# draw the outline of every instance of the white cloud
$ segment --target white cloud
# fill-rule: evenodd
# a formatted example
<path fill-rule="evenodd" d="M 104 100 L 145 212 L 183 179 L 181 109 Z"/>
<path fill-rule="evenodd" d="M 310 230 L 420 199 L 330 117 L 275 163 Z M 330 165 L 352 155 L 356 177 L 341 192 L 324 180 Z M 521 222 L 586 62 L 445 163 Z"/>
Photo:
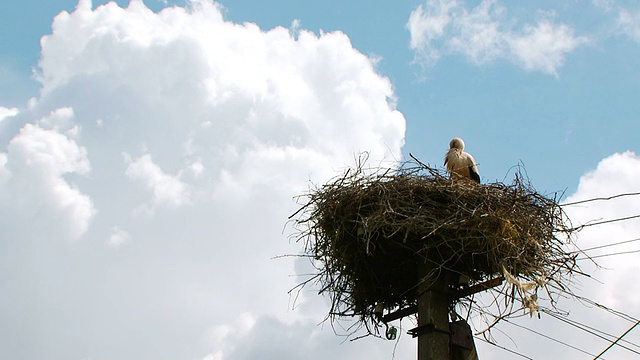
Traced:
<path fill-rule="evenodd" d="M 411 36 L 410 41 L 410 46 L 413 50 L 417 51 L 422 61 L 426 61 L 429 65 L 438 60 L 441 55 L 440 47 L 433 43 L 444 36 L 446 29 L 452 21 L 451 11 L 458 6 L 457 2 L 446 0 L 439 0 L 433 2 L 427 3 L 426 6 L 420 5 L 411 13 L 408 21 L 407 26 Z"/>
<path fill-rule="evenodd" d="M 507 59 L 529 71 L 541 71 L 545 73 L 556 75 L 559 68 L 563 65 L 566 55 L 588 41 L 586 37 L 575 35 L 573 29 L 567 25 L 554 23 L 551 19 L 545 18 L 540 19 L 534 24 L 525 24 L 518 26 L 517 21 L 507 18 L 507 9 L 494 0 L 484 0 L 474 8 L 469 9 L 463 2 L 455 0 L 438 0 L 417 7 L 411 14 L 407 23 L 407 27 L 411 34 L 410 46 L 416 53 L 416 61 L 427 67 L 435 65 L 441 56 L 459 54 L 476 64 L 483 64 L 500 59 Z"/>
<path fill-rule="evenodd" d="M 0 183 L 0 192 L 4 200 L 1 206 L 15 217 L 15 226 L 36 226 L 42 223 L 45 228 L 59 227 L 65 235 L 75 239 L 84 234 L 96 212 L 90 197 L 82 192 L 71 182 L 66 179 L 66 175 L 75 174 L 87 176 L 91 169 L 85 148 L 79 145 L 73 140 L 53 129 L 47 130 L 38 125 L 26 124 L 9 143 L 7 153 L 2 155 L 1 162 L 4 181 Z M 40 219 L 44 216 L 50 219 Z"/>
<path fill-rule="evenodd" d="M 237 345 L 236 342 L 243 337 L 247 336 L 256 324 L 256 319 L 251 313 L 241 313 L 232 325 L 219 325 L 215 326 L 208 331 L 208 340 L 214 350 L 212 353 L 205 356 L 203 360 L 222 360 L 226 358 L 225 355 L 232 351 L 234 351 Z"/>
<path fill-rule="evenodd" d="M 0 105 L 0 122 L 6 118 L 14 116 L 18 114 L 19 112 L 20 111 L 16 108 L 9 108 L 1 107 Z"/>
<path fill-rule="evenodd" d="M 610 23 L 607 23 L 606 34 L 609 37 L 613 35 L 624 36 L 640 44 L 640 8 L 635 4 L 632 6 L 625 2 L 610 0 L 593 0 L 594 6 L 603 11 Z"/>
<path fill-rule="evenodd" d="M 66 130 L 72 126 L 72 121 L 74 117 L 74 113 L 73 108 L 67 107 L 63 107 L 54 110 L 50 112 L 48 116 L 44 117 L 38 122 L 40 126 L 50 129 L 62 130 Z"/>
<path fill-rule="evenodd" d="M 640 9 L 636 10 L 621 8 L 618 14 L 617 24 L 619 29 L 622 33 L 626 34 L 636 41 L 640 43 Z"/>
<path fill-rule="evenodd" d="M 631 193 L 640 191 L 636 180 L 640 174 L 640 157 L 631 151 L 616 153 L 602 160 L 594 170 L 581 177 L 577 192 L 566 199 L 567 203 L 596 198 L 605 198 L 624 193 Z M 627 196 L 605 201 L 595 201 L 568 207 L 568 212 L 575 226 L 626 217 L 640 214 L 640 206 L 635 196 Z M 579 233 L 579 246 L 583 249 L 640 237 L 638 230 L 640 220 L 633 219 L 626 221 L 587 227 Z M 612 269 L 628 268 L 640 271 L 637 263 L 633 255 L 599 259 L 605 268 Z M 636 249 L 640 249 L 640 246 L 631 243 L 614 248 L 606 248 L 589 254 L 594 256 L 610 253 Z M 618 299 L 625 299 L 626 296 L 620 295 Z"/>
<path fill-rule="evenodd" d="M 131 237 L 129 233 L 117 226 L 113 226 L 111 229 L 111 232 L 108 237 L 106 243 L 108 246 L 116 248 L 121 246 L 125 244 L 131 240 Z"/>
<path fill-rule="evenodd" d="M 558 25 L 548 20 L 543 20 L 538 22 L 535 26 L 526 25 L 522 33 L 511 37 L 508 41 L 514 61 L 521 65 L 525 69 L 530 71 L 539 70 L 551 74 L 557 74 L 558 68 L 562 65 L 567 54 L 587 41 L 585 37 L 576 37 L 572 28 L 563 24 Z"/>
<path fill-rule="evenodd" d="M 158 165 L 154 163 L 150 154 L 146 154 L 133 161 L 128 154 L 125 154 L 125 161 L 128 165 L 125 173 L 129 179 L 143 184 L 152 194 L 151 206 L 142 206 L 141 211 L 149 214 L 153 213 L 155 206 L 160 205 L 166 205 L 172 207 L 178 207 L 190 203 L 188 187 L 178 177 L 165 173 Z"/>
<path fill-rule="evenodd" d="M 501 56 L 507 51 L 508 41 L 506 41 L 505 33 L 501 29 L 500 21 L 503 14 L 506 10 L 500 6 L 496 6 L 494 1 L 484 1 L 470 11 L 460 6 L 461 13 L 452 15 L 453 26 L 456 30 L 448 41 L 448 47 L 450 51 L 458 53 L 464 54 L 472 61 L 479 64 L 489 62 Z"/>
<path fill-rule="evenodd" d="M 376 72 L 371 60 L 353 47 L 345 33 L 335 32 L 318 35 L 300 28 L 295 38 L 285 26 L 265 31 L 252 24 L 237 24 L 225 20 L 218 5 L 210 1 L 195 1 L 187 8 L 171 7 L 154 14 L 139 0 L 122 9 L 114 2 L 92 9 L 91 1 L 82 0 L 73 13 L 60 12 L 52 24 L 53 33 L 43 37 L 39 66 L 40 94 L 20 116 L 28 122 L 18 134 L 2 134 L 11 139 L 6 153 L 0 154 L 0 186 L 3 206 L 12 209 L 23 206 L 32 213 L 16 213 L 22 222 L 2 220 L 4 253 L 0 253 L 0 292 L 13 295 L 0 298 L 0 317 L 20 320 L 0 323 L 0 333 L 13 335 L 15 346 L 0 348 L 0 358 L 68 358 L 144 358 L 169 359 L 217 356 L 207 329 L 229 326 L 237 330 L 236 319 L 250 312 L 256 327 L 226 338 L 241 345 L 267 329 L 283 330 L 300 320 L 311 330 L 325 316 L 326 307 L 302 314 L 289 310 L 288 290 L 295 284 L 293 259 L 272 260 L 273 256 L 301 251 L 300 244 L 290 244 L 282 228 L 297 206 L 292 198 L 307 189 L 310 181 L 322 183 L 354 159 L 360 151 L 370 151 L 372 162 L 400 159 L 406 120 L 393 104 L 394 92 L 390 80 Z M 61 241 L 61 229 L 83 241 L 72 243 Z M 325 349 L 319 345 L 315 358 L 322 358 Z M 329 330 L 325 338 L 341 342 Z M 388 358 L 389 351 L 370 358 Z M 300 333 L 300 342 L 313 333 Z M 44 225 L 51 231 L 35 231 Z"/>

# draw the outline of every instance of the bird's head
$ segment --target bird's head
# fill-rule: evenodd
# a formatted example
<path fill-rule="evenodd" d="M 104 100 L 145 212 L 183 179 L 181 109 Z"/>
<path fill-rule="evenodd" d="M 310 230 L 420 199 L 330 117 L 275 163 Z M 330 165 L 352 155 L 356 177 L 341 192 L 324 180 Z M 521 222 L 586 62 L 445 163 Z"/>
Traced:
<path fill-rule="evenodd" d="M 457 136 L 450 141 L 450 148 L 455 149 L 464 150 L 465 145 L 463 140 Z"/>

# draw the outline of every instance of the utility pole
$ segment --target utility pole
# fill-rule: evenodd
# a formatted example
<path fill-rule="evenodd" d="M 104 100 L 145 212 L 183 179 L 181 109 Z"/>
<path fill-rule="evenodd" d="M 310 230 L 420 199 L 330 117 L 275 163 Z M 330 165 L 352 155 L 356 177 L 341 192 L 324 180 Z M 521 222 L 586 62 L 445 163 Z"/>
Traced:
<path fill-rule="evenodd" d="M 458 274 L 453 273 L 444 269 L 423 264 L 419 271 L 417 305 L 396 311 L 383 317 L 385 323 L 417 312 L 419 326 L 407 332 L 414 337 L 418 337 L 418 360 L 478 360 L 471 330 L 466 321 L 462 320 L 449 323 L 449 312 L 452 301 L 498 286 L 504 281 L 504 277 L 497 277 L 475 285 L 458 290 L 454 290 L 451 286 Z M 431 280 L 433 276 L 437 277 Z"/>
<path fill-rule="evenodd" d="M 450 360 L 449 310 L 448 274 L 446 270 L 433 268 L 427 264 L 423 264 L 420 273 L 418 289 L 418 326 L 415 330 L 415 334 L 418 338 L 418 360 Z M 425 281 L 433 270 L 440 272 L 433 281 Z"/>
<path fill-rule="evenodd" d="M 478 358 L 471 329 L 465 320 L 456 321 L 449 323 L 449 312 L 451 303 L 456 300 L 501 285 L 505 279 L 501 276 L 496 277 L 475 285 L 454 290 L 450 285 L 455 284 L 459 274 L 426 264 L 422 264 L 419 270 L 417 304 L 403 308 L 382 316 L 382 322 L 387 323 L 417 313 L 419 326 L 407 332 L 414 337 L 418 337 L 418 360 L 477 360 Z"/>

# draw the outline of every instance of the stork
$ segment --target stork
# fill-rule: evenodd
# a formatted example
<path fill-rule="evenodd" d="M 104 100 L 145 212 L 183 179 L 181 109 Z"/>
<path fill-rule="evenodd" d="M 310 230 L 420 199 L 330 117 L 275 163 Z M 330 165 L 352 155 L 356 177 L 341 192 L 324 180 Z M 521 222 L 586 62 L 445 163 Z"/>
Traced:
<path fill-rule="evenodd" d="M 445 156 L 444 163 L 446 166 L 448 171 L 452 178 L 466 178 L 474 181 L 480 183 L 480 177 L 477 164 L 472 155 L 464 151 L 465 144 L 461 138 L 455 137 L 450 142 L 450 147 Z"/>

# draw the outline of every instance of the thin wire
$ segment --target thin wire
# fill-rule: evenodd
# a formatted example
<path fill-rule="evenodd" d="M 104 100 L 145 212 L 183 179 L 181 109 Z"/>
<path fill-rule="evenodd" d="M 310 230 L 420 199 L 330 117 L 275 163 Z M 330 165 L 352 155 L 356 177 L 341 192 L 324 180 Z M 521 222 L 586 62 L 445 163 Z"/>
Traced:
<path fill-rule="evenodd" d="M 588 352 L 577 347 L 564 342 L 546 335 L 534 330 L 518 324 L 512 322 L 505 318 L 503 320 L 515 326 L 531 332 L 535 334 L 563 345 L 583 353 L 592 356 L 594 356 L 594 354 Z"/>
<path fill-rule="evenodd" d="M 604 340 L 608 342 L 612 342 L 612 340 L 605 337 L 597 333 L 568 320 L 563 318 L 556 315 L 551 312 L 542 310 L 543 311 L 547 314 L 555 318 L 575 327 L 588 333 Z M 640 355 L 640 352 L 637 351 L 629 348 L 625 346 L 618 344 L 618 346 L 634 353 Z"/>
<path fill-rule="evenodd" d="M 595 301 L 590 299 L 566 292 L 568 294 L 580 300 L 590 304 L 600 309 L 608 312 L 622 319 L 631 323 L 638 321 L 638 319 L 630 315 L 620 311 L 610 308 Z"/>
<path fill-rule="evenodd" d="M 588 326 L 588 325 L 581 323 L 577 321 L 573 320 L 574 322 L 592 330 L 613 338 L 614 338 L 614 335 L 610 334 L 596 328 Z M 640 347 L 638 344 L 625 340 L 620 340 L 623 342 L 627 344 L 632 347 L 634 347 L 638 349 L 640 349 Z"/>
<path fill-rule="evenodd" d="M 640 324 L 640 320 L 639 320 L 632 326 L 621 335 L 606 348 L 593 359 L 594 360 L 596 360 L 607 351 L 612 347 L 617 344 L 620 339 L 621 339 L 631 331 L 639 324 Z"/>
<path fill-rule="evenodd" d="M 605 336 L 611 338 L 605 340 L 610 341 L 612 340 L 609 340 L 615 338 L 615 335 L 610 334 L 606 332 L 590 326 L 575 320 L 566 319 L 567 321 L 581 326 L 585 328 L 604 335 Z M 616 310 L 609 309 L 592 301 L 590 301 L 600 308 L 605 310 L 609 312 L 613 315 L 620 317 L 626 321 L 634 322 L 638 320 L 629 321 L 630 316 L 624 314 L 620 315 Z M 640 349 L 640 345 L 624 340 L 621 341 L 631 346 Z"/>
<path fill-rule="evenodd" d="M 636 253 L 640 252 L 640 249 L 636 250 L 626 251 L 621 252 L 606 254 L 592 256 L 586 257 L 577 258 L 576 260 L 583 260 L 600 258 L 604 257 L 620 255 Z"/>
<path fill-rule="evenodd" d="M 612 340 L 596 332 L 599 332 L 609 337 L 614 338 L 614 336 L 605 332 L 601 331 L 585 325 L 573 320 L 568 319 L 546 311 L 542 310 L 544 312 L 549 315 L 550 315 L 558 320 L 562 321 L 566 323 L 590 334 L 609 342 Z"/>
<path fill-rule="evenodd" d="M 616 195 L 609 197 L 605 197 L 595 198 L 584 200 L 578 201 L 571 203 L 562 204 L 561 206 L 570 206 L 583 203 L 602 200 L 609 200 L 620 197 L 629 196 L 633 196 L 640 195 L 640 192 L 635 192 L 631 193 L 625 193 Z"/>
<path fill-rule="evenodd" d="M 636 218 L 640 218 L 640 214 L 636 215 L 620 218 L 596 222 L 586 224 L 576 227 L 569 229 L 570 232 L 577 231 L 581 230 L 581 229 L 586 227 L 598 225 L 615 222 L 633 219 Z"/>
<path fill-rule="evenodd" d="M 558 286 L 554 284 L 549 283 L 546 285 L 560 293 L 563 293 L 570 297 L 572 297 L 600 309 L 610 313 L 628 322 L 633 323 L 639 320 L 633 316 L 618 310 L 613 309 L 597 302 L 591 299 L 578 295 Z M 541 310 L 547 310 L 543 309 Z"/>
<path fill-rule="evenodd" d="M 477 336 L 475 336 L 475 338 L 494 346 L 501 349 L 519 356 L 526 359 L 531 360 L 535 360 L 532 358 L 522 354 L 515 351 L 502 346 L 487 340 L 481 337 Z"/>
<path fill-rule="evenodd" d="M 579 250 L 580 251 L 573 251 L 569 253 L 577 253 L 589 251 L 603 248 L 615 246 L 619 245 L 633 242 L 640 241 L 640 238 L 635 238 L 637 239 L 633 239 L 619 242 L 615 243 L 607 244 L 593 247 Z"/>

